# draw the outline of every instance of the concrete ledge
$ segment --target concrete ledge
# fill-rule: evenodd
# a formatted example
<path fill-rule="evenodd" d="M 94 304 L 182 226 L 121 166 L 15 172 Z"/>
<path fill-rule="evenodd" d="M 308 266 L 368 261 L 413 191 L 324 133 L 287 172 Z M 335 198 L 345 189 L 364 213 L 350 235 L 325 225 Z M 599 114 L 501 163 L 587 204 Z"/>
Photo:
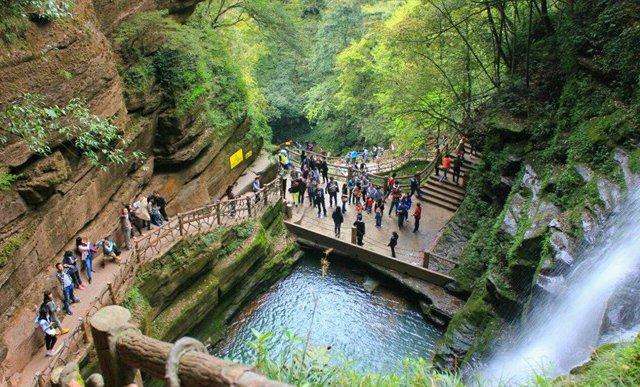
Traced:
<path fill-rule="evenodd" d="M 410 264 L 347 242 L 314 231 L 289 221 L 284 221 L 285 225 L 289 231 L 302 241 L 323 248 L 333 248 L 335 253 L 360 260 L 366 263 L 374 264 L 416 278 L 420 279 L 438 286 L 443 286 L 453 281 L 452 277 L 424 268 Z"/>

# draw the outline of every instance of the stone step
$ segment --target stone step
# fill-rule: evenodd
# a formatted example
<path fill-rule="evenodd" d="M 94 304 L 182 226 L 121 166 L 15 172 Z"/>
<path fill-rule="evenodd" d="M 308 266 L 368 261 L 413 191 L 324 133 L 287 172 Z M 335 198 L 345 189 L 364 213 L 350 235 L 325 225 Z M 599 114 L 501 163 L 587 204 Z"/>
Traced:
<path fill-rule="evenodd" d="M 435 198 L 441 201 L 449 204 L 457 208 L 461 204 L 462 198 L 452 197 L 449 192 L 443 192 L 435 190 L 433 186 L 428 186 L 423 190 L 421 191 L 423 196 L 428 198 L 431 197 Z"/>
<path fill-rule="evenodd" d="M 459 191 L 454 191 L 442 185 L 428 184 L 421 188 L 421 192 L 425 193 L 433 191 L 442 195 L 445 195 L 453 199 L 460 201 L 464 200 L 464 193 L 458 192 Z"/>
<path fill-rule="evenodd" d="M 441 186 L 446 189 L 455 192 L 465 195 L 465 190 L 463 187 L 452 182 L 452 173 L 449 173 L 448 180 L 443 180 L 441 183 L 439 180 L 440 177 L 434 175 L 430 176 L 426 184 L 422 186 L 425 187 L 430 184 Z M 441 174 L 442 176 L 442 171 Z"/>
<path fill-rule="evenodd" d="M 454 212 L 457 210 L 457 206 L 442 201 L 437 198 L 433 197 L 421 197 L 420 200 L 427 203 L 431 204 L 449 211 Z"/>

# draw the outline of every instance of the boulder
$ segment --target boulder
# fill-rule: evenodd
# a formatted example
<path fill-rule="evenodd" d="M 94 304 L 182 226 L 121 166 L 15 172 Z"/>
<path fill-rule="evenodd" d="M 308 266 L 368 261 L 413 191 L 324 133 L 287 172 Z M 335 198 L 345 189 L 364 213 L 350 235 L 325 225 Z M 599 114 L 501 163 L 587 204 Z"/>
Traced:
<path fill-rule="evenodd" d="M 635 186 L 636 184 L 640 184 L 640 175 L 634 174 L 631 170 L 629 166 L 629 156 L 624 150 L 617 148 L 613 157 L 620 166 L 624 177 L 627 188 Z"/>
<path fill-rule="evenodd" d="M 621 198 L 621 194 L 620 187 L 609 180 L 603 177 L 597 177 L 597 187 L 600 200 L 604 203 L 605 210 L 609 211 L 616 207 L 620 202 Z"/>

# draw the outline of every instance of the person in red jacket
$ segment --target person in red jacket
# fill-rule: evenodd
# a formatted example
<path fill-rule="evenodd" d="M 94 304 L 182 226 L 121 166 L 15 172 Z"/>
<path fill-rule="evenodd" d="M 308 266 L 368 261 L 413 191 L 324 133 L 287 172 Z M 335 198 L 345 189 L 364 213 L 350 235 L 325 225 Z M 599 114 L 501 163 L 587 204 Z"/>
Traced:
<path fill-rule="evenodd" d="M 414 228 L 413 232 L 415 233 L 417 232 L 419 228 L 419 224 L 421 217 L 422 208 L 420 203 L 417 203 L 413 214 L 414 220 L 415 218 Z"/>
<path fill-rule="evenodd" d="M 442 164 L 441 168 L 444 172 L 443 176 L 440 180 L 440 181 L 445 180 L 447 180 L 447 176 L 448 172 L 452 165 L 452 160 L 450 156 L 449 155 L 445 155 L 442 160 Z"/>

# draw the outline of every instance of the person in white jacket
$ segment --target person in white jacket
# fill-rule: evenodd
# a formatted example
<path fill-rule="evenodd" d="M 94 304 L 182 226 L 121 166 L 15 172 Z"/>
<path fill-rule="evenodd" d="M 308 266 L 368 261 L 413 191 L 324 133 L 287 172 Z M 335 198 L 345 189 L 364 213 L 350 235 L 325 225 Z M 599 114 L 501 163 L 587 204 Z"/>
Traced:
<path fill-rule="evenodd" d="M 51 320 L 49 316 L 45 310 L 41 308 L 38 313 L 37 323 L 43 332 L 45 342 L 46 356 L 51 356 L 55 355 L 59 348 L 54 350 L 55 345 L 57 341 L 57 332 L 55 324 Z"/>

